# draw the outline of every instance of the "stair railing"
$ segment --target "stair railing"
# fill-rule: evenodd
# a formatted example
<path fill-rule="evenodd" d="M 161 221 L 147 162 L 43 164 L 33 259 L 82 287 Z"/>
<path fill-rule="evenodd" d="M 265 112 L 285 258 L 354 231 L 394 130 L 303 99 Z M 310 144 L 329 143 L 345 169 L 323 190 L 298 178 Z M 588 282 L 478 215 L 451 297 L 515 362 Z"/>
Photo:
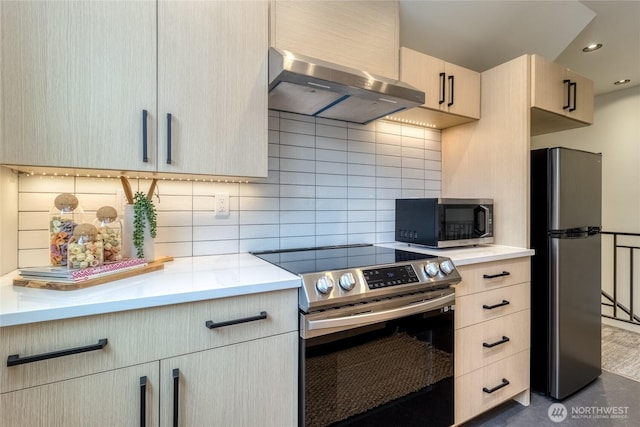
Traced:
<path fill-rule="evenodd" d="M 613 244 L 612 248 L 613 252 L 613 275 L 612 279 L 613 287 L 612 295 L 603 289 L 601 291 L 602 295 L 608 302 L 602 302 L 602 305 L 612 308 L 614 314 L 610 315 L 603 313 L 602 316 L 608 318 L 633 324 L 640 325 L 640 312 L 636 312 L 636 308 L 634 305 L 634 290 L 635 286 L 634 273 L 634 255 L 635 251 L 640 250 L 640 245 L 625 243 L 620 243 L 620 236 L 636 237 L 640 238 L 640 234 L 636 233 L 618 232 L 613 232 L 603 231 L 603 235 L 613 235 Z M 620 284 L 618 280 L 618 249 L 628 249 L 629 253 L 629 266 L 628 301 L 620 301 L 621 294 L 624 284 Z"/>

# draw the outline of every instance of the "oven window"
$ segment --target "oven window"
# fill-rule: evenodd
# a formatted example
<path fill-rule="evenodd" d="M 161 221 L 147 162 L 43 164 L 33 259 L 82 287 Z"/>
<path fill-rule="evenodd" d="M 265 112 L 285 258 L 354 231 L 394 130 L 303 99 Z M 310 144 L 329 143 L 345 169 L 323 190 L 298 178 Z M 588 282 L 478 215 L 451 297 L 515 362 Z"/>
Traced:
<path fill-rule="evenodd" d="M 453 424 L 453 312 L 415 315 L 378 324 L 310 339 L 301 339 L 301 423 L 308 427 L 331 426 L 449 426 Z"/>

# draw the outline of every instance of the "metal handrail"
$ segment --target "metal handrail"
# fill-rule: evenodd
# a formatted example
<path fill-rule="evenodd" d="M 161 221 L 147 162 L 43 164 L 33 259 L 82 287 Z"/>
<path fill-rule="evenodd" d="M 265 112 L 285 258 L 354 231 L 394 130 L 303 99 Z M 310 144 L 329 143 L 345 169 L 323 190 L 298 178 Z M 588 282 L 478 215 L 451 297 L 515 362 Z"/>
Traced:
<path fill-rule="evenodd" d="M 632 245 L 624 245 L 618 244 L 618 236 L 625 236 L 640 237 L 640 233 L 616 232 L 602 231 L 600 234 L 613 235 L 613 296 L 601 289 L 602 296 L 606 298 L 611 304 L 602 302 L 602 305 L 611 306 L 613 309 L 613 316 L 602 314 L 602 317 L 609 318 L 633 324 L 640 324 L 640 313 L 636 313 L 634 309 L 634 280 L 633 257 L 635 250 L 640 250 L 640 246 Z M 630 260 L 629 265 L 629 307 L 623 304 L 618 301 L 617 261 L 617 248 L 629 249 Z M 618 317 L 618 310 L 624 312 L 629 318 L 628 320 L 623 318 Z"/>

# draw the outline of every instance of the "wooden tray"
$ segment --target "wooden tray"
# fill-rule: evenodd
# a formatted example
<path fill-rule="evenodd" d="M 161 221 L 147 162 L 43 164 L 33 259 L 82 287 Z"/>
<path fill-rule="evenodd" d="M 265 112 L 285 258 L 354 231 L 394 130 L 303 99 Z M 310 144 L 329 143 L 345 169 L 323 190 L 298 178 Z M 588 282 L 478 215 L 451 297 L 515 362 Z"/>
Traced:
<path fill-rule="evenodd" d="M 19 276 L 13 279 L 13 285 L 25 287 L 66 291 L 86 288 L 106 283 L 117 280 L 131 277 L 163 269 L 165 262 L 173 260 L 172 256 L 155 260 L 143 267 L 131 270 L 123 271 L 92 279 L 71 283 L 57 282 L 53 280 L 49 281 L 31 280 L 25 279 Z"/>

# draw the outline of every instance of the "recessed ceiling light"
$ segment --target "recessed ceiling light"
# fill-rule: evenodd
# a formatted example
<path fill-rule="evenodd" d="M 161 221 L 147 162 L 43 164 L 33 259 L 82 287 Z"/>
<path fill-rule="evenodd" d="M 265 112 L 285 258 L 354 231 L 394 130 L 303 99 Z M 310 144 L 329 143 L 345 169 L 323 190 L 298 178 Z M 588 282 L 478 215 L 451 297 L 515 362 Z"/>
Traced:
<path fill-rule="evenodd" d="M 630 79 L 624 79 L 616 81 L 613 83 L 616 85 L 621 85 L 626 84 L 630 82 Z"/>
<path fill-rule="evenodd" d="M 591 52 L 600 49 L 603 45 L 599 43 L 595 44 L 596 43 L 592 44 L 591 44 L 583 48 L 583 52 Z"/>

